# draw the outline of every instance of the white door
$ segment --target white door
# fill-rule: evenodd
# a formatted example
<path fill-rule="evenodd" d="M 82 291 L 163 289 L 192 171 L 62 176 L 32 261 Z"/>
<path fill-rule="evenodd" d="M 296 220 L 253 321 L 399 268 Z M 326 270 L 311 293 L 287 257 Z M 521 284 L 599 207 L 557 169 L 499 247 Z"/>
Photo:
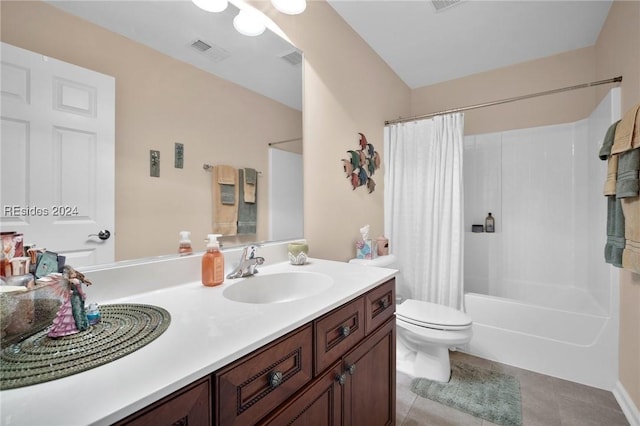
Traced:
<path fill-rule="evenodd" d="M 78 267 L 114 261 L 114 172 L 115 78 L 3 43 L 1 47 L 1 92 L 0 197 L 2 211 L 0 217 L 0 231 L 18 231 L 24 235 L 24 242 L 66 256 L 66 263 Z M 112 236 L 106 240 L 92 235 L 107 229 Z"/>

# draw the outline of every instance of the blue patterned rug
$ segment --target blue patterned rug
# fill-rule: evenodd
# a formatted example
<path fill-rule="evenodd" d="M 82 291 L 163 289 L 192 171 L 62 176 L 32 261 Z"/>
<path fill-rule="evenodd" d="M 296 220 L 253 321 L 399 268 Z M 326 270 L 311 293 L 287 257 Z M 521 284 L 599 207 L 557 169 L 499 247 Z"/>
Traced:
<path fill-rule="evenodd" d="M 522 426 L 520 383 L 516 378 L 510 375 L 475 366 L 458 361 L 451 360 L 452 376 L 449 383 L 441 383 L 422 378 L 412 379 L 411 390 L 417 395 L 443 404 L 499 425 L 510 426 Z"/>

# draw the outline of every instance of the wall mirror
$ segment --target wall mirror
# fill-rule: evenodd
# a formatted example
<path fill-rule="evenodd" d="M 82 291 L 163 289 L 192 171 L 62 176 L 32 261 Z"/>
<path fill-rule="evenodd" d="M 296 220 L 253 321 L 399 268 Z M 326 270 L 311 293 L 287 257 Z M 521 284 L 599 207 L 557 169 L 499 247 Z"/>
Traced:
<path fill-rule="evenodd" d="M 203 250 L 205 235 L 211 232 L 212 211 L 211 188 L 213 175 L 202 167 L 206 164 L 227 164 L 238 168 L 251 167 L 259 171 L 257 233 L 222 238 L 224 247 L 272 239 L 270 220 L 282 207 L 270 203 L 270 183 L 274 171 L 270 166 L 270 150 L 276 148 L 298 155 L 301 165 L 302 143 L 302 54 L 273 27 L 253 38 L 238 33 L 232 23 L 239 10 L 232 2 L 224 12 L 212 13 L 201 10 L 190 1 L 80 1 L 2 2 L 2 42 L 115 77 L 115 200 L 115 223 L 111 238 L 116 261 L 175 254 L 178 246 L 178 233 L 183 230 L 191 231 L 194 251 Z M 25 241 L 56 251 L 56 242 L 47 241 L 20 227 L 22 221 L 3 214 L 0 224 L 2 231 L 14 230 L 25 234 Z M 160 152 L 160 177 L 150 176 L 150 151 Z M 176 142 L 184 146 L 183 168 L 176 167 L 174 160 Z M 76 262 L 68 260 L 74 267 L 92 264 L 90 257 L 81 254 Z M 38 205 L 38 199 L 25 197 L 18 204 Z M 301 226 L 286 238 L 302 238 Z M 104 242 L 94 236 L 86 240 L 97 247 Z M 301 169 L 296 169 L 296 176 L 284 180 L 302 180 Z M 31 162 L 30 170 L 38 169 L 38 164 Z M 9 182 L 3 173 L 3 189 Z M 3 205 L 13 201 L 3 197 Z M 95 224 L 97 234 L 102 225 Z"/>

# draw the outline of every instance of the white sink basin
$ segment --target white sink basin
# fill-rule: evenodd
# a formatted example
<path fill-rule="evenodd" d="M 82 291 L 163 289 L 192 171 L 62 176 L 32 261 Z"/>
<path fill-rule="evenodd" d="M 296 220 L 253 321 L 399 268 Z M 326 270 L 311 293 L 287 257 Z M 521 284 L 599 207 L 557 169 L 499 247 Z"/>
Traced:
<path fill-rule="evenodd" d="M 239 302 L 259 304 L 279 303 L 302 299 L 315 295 L 326 290 L 333 285 L 333 279 L 328 275 L 312 272 L 283 272 L 285 273 L 260 274 L 245 278 L 231 285 L 223 291 L 223 296 L 228 299 Z"/>

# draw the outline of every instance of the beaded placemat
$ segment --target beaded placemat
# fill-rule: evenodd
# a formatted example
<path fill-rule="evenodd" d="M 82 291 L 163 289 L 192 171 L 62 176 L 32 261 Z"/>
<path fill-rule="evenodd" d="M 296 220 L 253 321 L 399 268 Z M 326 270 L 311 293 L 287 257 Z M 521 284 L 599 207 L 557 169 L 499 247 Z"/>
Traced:
<path fill-rule="evenodd" d="M 0 390 L 16 388 L 46 382 L 78 373 L 107 363 L 131 353 L 144 346 L 158 337 L 168 328 L 171 320 L 169 312 L 157 306 L 137 304 L 100 305 L 101 321 L 85 331 L 68 336 L 57 338 L 48 338 L 46 329 L 39 332 L 18 343 L 10 345 L 0 352 Z"/>

